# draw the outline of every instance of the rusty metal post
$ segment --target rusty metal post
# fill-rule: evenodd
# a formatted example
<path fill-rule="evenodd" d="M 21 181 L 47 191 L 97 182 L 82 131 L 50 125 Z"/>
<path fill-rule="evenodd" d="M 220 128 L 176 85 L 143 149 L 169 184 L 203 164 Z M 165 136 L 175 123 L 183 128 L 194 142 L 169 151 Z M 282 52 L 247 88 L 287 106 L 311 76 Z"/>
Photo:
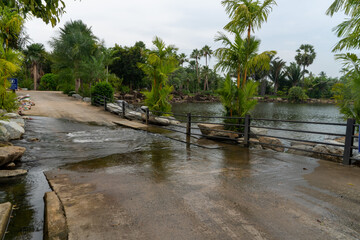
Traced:
<path fill-rule="evenodd" d="M 343 164 L 346 165 L 351 165 L 352 162 L 350 158 L 352 157 L 352 148 L 351 148 L 353 145 L 353 136 L 355 132 L 355 119 L 348 119 L 347 122 L 346 130 L 345 143 L 343 159 Z"/>
<path fill-rule="evenodd" d="M 245 147 L 249 147 L 250 133 L 250 115 L 246 115 L 245 117 L 244 126 L 245 124 L 244 131 L 244 145 Z"/>
<path fill-rule="evenodd" d="M 187 116 L 187 122 L 186 129 L 186 133 L 189 137 L 191 134 L 191 113 L 188 113 Z"/>
<path fill-rule="evenodd" d="M 125 102 L 123 99 L 122 104 L 122 117 L 125 118 Z"/>
<path fill-rule="evenodd" d="M 147 107 L 146 112 L 146 125 L 148 125 L 149 121 L 149 110 Z"/>

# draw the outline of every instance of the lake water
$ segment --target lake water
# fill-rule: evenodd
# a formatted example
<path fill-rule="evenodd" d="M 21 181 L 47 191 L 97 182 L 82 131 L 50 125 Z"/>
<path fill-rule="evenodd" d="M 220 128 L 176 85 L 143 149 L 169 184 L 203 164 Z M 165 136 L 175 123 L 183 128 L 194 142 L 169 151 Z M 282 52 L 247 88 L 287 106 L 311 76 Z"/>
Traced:
<path fill-rule="evenodd" d="M 301 104 L 279 103 L 259 103 L 253 111 L 251 111 L 251 116 L 254 118 L 288 120 L 315 122 L 342 123 L 346 123 L 340 114 L 338 109 L 335 105 L 323 104 Z M 209 116 L 223 116 L 224 112 L 224 109 L 221 103 L 189 103 L 185 104 L 173 104 L 173 112 L 176 114 L 184 114 L 190 112 L 194 115 Z M 262 121 L 253 121 L 253 125 L 274 127 L 286 129 L 294 129 L 319 132 L 345 134 L 345 127 L 339 126 L 331 126 L 310 124 Z M 284 137 L 308 140 L 319 141 L 329 138 L 335 138 L 327 135 L 320 135 L 282 131 L 269 130 L 268 134 L 274 136 Z M 196 120 L 211 122 L 222 122 L 222 119 L 216 119 L 202 118 Z M 288 144 L 288 141 L 283 143 Z"/>

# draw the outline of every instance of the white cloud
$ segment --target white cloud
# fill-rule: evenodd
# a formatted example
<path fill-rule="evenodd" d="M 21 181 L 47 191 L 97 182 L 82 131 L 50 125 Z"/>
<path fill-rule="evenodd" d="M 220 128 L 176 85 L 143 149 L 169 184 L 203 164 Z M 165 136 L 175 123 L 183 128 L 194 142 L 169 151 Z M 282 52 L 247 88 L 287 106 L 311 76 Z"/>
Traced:
<path fill-rule="evenodd" d="M 66 13 L 62 17 L 61 22 L 56 28 L 46 25 L 39 20 L 34 19 L 26 23 L 29 34 L 33 41 L 44 43 L 49 50 L 48 40 L 55 36 L 58 28 L 63 26 L 66 21 L 80 19 L 89 26 L 91 26 L 94 34 L 105 41 L 108 47 L 114 46 L 115 43 L 128 46 L 132 45 L 137 41 L 143 41 L 149 48 L 154 35 L 160 36 L 167 44 L 175 44 L 183 52 L 190 54 L 193 48 L 202 48 L 206 43 L 214 49 L 219 46 L 213 39 L 217 31 L 221 31 L 228 20 L 220 0 L 198 0 L 194 1 L 186 0 L 181 1 L 165 0 L 156 0 L 118 1 L 104 0 L 100 1 L 92 0 L 75 1 L 70 0 L 66 2 Z M 277 50 L 279 56 L 288 62 L 294 61 L 295 50 L 303 43 L 313 44 L 317 53 L 317 59 L 309 69 L 317 74 L 321 71 L 325 71 L 331 76 L 337 76 L 341 65 L 333 59 L 331 49 L 338 40 L 331 30 L 342 20 L 343 16 L 331 18 L 325 15 L 325 11 L 332 2 L 327 0 L 277 0 L 278 4 L 270 15 L 267 23 L 256 34 L 262 41 L 261 50 Z M 216 62 L 212 58 L 212 63 Z"/>

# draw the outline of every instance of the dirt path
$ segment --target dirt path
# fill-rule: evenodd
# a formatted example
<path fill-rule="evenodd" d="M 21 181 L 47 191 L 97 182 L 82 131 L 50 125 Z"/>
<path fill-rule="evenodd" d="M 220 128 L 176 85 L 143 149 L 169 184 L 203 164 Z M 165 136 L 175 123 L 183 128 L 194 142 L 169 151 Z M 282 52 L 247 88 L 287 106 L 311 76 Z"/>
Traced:
<path fill-rule="evenodd" d="M 68 119 L 81 122 L 98 124 L 101 125 L 114 126 L 114 121 L 118 121 L 120 119 L 116 115 L 106 112 L 101 108 L 92 106 L 88 103 L 77 100 L 61 93 L 62 92 L 46 91 L 20 91 L 17 93 L 19 96 L 29 94 L 32 101 L 34 101 L 36 105 L 29 111 L 23 112 L 27 115 L 38 116 L 43 116 L 47 117 Z"/>

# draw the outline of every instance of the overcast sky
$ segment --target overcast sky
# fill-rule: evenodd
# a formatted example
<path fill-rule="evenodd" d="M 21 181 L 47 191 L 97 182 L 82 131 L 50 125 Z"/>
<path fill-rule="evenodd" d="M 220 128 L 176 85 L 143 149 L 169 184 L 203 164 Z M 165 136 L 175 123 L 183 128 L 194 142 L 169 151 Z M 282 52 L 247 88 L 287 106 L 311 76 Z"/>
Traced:
<path fill-rule="evenodd" d="M 179 52 L 183 52 L 189 55 L 193 49 L 209 45 L 213 50 L 221 46 L 213 41 L 214 37 L 218 31 L 222 31 L 223 27 L 229 20 L 219 0 L 184 0 L 180 1 L 166 0 L 138 0 L 134 1 L 94 0 L 65 0 L 66 6 L 66 12 L 61 18 L 61 22 L 54 28 L 37 19 L 30 20 L 26 23 L 27 31 L 33 42 L 39 42 L 45 44 L 46 48 L 51 51 L 48 42 L 51 38 L 57 36 L 59 28 L 66 22 L 70 20 L 81 20 L 90 27 L 98 38 L 105 41 L 107 47 L 112 47 L 116 43 L 123 46 L 132 46 L 137 41 L 143 41 L 148 48 L 152 47 L 151 41 L 155 36 L 159 36 L 168 44 L 174 44 L 179 48 Z M 255 32 L 256 36 L 262 40 L 260 51 L 271 50 L 277 51 L 279 56 L 288 63 L 294 60 L 295 52 L 302 43 L 312 44 L 315 48 L 317 56 L 313 64 L 308 69 L 316 74 L 324 71 L 330 76 L 340 76 L 341 63 L 335 61 L 331 50 L 338 40 L 331 29 L 345 19 L 341 13 L 332 18 L 325 15 L 325 11 L 333 1 L 329 0 L 277 0 L 277 5 L 269 15 L 268 22 L 263 24 L 261 30 Z M 211 58 L 211 64 L 216 63 L 216 58 Z"/>

